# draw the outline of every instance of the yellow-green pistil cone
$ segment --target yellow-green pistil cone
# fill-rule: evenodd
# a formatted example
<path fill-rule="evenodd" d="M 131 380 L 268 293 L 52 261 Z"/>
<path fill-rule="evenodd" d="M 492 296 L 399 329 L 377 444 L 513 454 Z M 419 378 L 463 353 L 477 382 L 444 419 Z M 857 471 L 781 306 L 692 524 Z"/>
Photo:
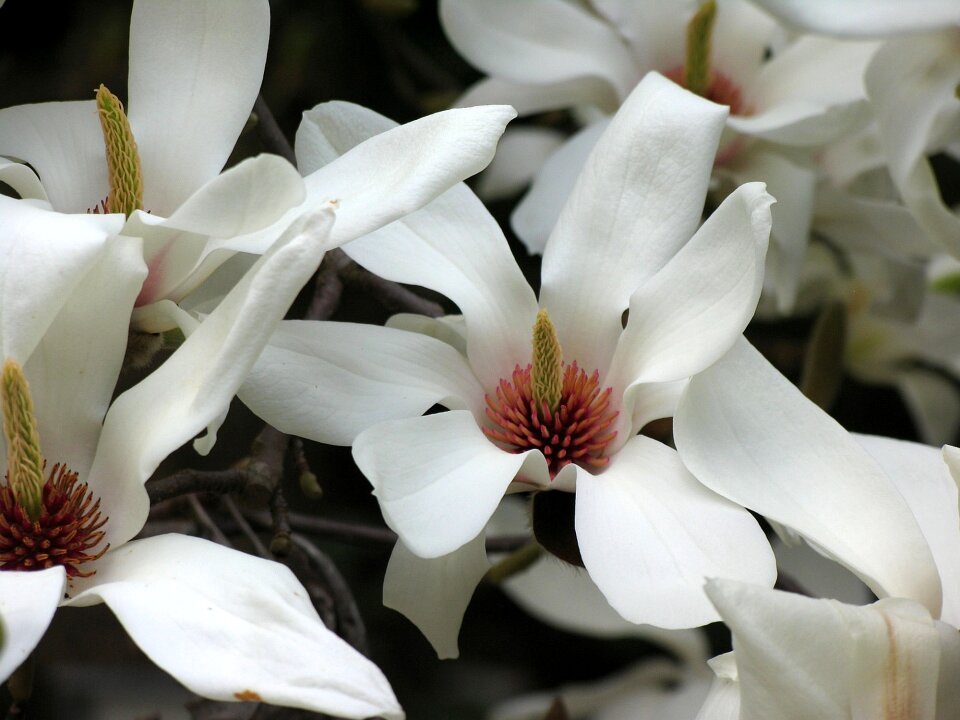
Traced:
<path fill-rule="evenodd" d="M 705 97 L 711 82 L 710 61 L 712 33 L 715 22 L 717 8 L 715 0 L 708 0 L 700 8 L 687 25 L 686 34 L 686 55 L 683 76 L 683 85 L 692 92 Z"/>
<path fill-rule="evenodd" d="M 2 389 L 3 427 L 6 444 L 8 464 L 8 483 L 16 501 L 32 520 L 39 519 L 42 504 L 43 474 L 43 460 L 40 448 L 39 434 L 28 383 L 20 365 L 15 360 L 7 359 L 2 370 Z"/>
<path fill-rule="evenodd" d="M 136 210 L 142 208 L 143 190 L 142 170 L 136 143 L 122 104 L 119 99 L 101 84 L 96 94 L 96 101 L 105 144 L 108 173 L 109 191 L 107 209 L 113 213 L 123 213 L 128 217 Z"/>
<path fill-rule="evenodd" d="M 546 310 L 540 309 L 533 328 L 532 351 L 531 386 L 532 397 L 539 410 L 545 405 L 552 412 L 556 411 L 561 399 L 563 382 L 563 363 L 562 350 L 557 337 L 555 328 Z"/>

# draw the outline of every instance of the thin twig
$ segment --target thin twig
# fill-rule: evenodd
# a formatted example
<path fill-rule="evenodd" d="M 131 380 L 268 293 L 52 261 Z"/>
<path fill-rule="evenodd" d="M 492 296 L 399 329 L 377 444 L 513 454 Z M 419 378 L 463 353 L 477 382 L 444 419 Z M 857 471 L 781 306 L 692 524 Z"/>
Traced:
<path fill-rule="evenodd" d="M 314 281 L 314 293 L 303 319 L 312 320 L 329 320 L 339 307 L 344 285 L 339 275 L 339 268 L 335 257 L 327 252 Z"/>
<path fill-rule="evenodd" d="M 207 512 L 198 498 L 194 495 L 188 495 L 187 498 L 193 512 L 201 526 L 207 530 L 214 541 L 227 547 L 233 547 L 231 542 Z"/>
<path fill-rule="evenodd" d="M 337 567 L 330 558 L 305 537 L 293 532 L 290 537 L 294 544 L 308 556 L 312 564 L 320 574 L 327 588 L 333 597 L 338 620 L 337 633 L 360 653 L 368 655 L 366 629 L 355 600 L 349 586 Z"/>
<path fill-rule="evenodd" d="M 220 471 L 202 471 L 190 469 L 184 469 L 162 478 L 152 479 L 146 483 L 146 489 L 152 505 L 170 499 L 198 492 L 208 492 L 221 494 L 241 491 L 248 482 L 248 477 L 245 471 L 238 469 L 231 469 Z"/>
<path fill-rule="evenodd" d="M 248 539 L 257 553 L 261 558 L 270 559 L 272 555 L 269 550 L 263 543 L 240 511 L 232 497 L 226 495 L 223 500 L 228 511 L 242 532 Z"/>

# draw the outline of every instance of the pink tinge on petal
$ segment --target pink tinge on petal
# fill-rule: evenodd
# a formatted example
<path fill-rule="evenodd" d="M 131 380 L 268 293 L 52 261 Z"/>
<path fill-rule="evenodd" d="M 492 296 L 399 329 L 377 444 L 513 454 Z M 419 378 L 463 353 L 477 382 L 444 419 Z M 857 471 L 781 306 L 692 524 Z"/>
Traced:
<path fill-rule="evenodd" d="M 149 259 L 148 264 L 148 274 L 144 281 L 139 294 L 135 302 L 135 307 L 139 307 L 147 305 L 162 299 L 160 293 L 162 274 L 166 258 L 173 244 L 168 242 Z"/>
<path fill-rule="evenodd" d="M 711 82 L 704 96 L 707 100 L 730 107 L 730 116 L 737 116 L 744 117 L 752 115 L 755 111 L 754 107 L 745 100 L 742 86 L 725 73 L 714 70 L 711 73 Z M 729 164 L 743 148 L 745 141 L 742 136 L 737 135 L 728 140 L 724 137 L 715 157 L 714 166 L 719 167 Z M 664 73 L 667 77 L 683 87 L 684 66 L 680 65 Z"/>

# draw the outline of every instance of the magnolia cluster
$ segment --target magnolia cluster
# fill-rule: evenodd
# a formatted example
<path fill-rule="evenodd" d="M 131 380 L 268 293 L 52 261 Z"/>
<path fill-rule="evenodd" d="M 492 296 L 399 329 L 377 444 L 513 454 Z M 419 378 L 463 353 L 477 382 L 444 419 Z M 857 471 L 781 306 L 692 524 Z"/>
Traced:
<path fill-rule="evenodd" d="M 566 628 L 607 636 L 639 634 L 669 646 L 681 663 L 644 663 L 596 688 L 574 687 L 505 704 L 496 717 L 542 717 L 557 696 L 573 718 L 952 718 L 960 715 L 960 519 L 956 481 L 960 451 L 850 434 L 779 373 L 741 335 L 752 319 L 817 314 L 808 394 L 828 406 L 839 372 L 899 389 L 923 439 L 939 447 L 960 429 L 960 220 L 943 202 L 928 157 L 960 149 L 960 12 L 954 0 L 928 0 L 922 10 L 891 0 L 818 1 L 440 0 L 440 20 L 453 45 L 486 75 L 450 109 L 401 126 L 356 104 L 329 102 L 305 112 L 296 139 L 296 166 L 267 153 L 223 169 L 260 88 L 267 49 L 267 0 L 135 0 L 126 104 L 101 85 L 95 99 L 0 109 L 0 179 L 15 195 L 0 196 L 0 354 L 4 363 L 4 485 L 0 490 L 0 676 L 8 678 L 37 645 L 57 607 L 106 603 L 147 656 L 193 691 L 215 700 L 259 700 L 348 717 L 403 717 L 382 672 L 323 626 L 304 589 L 285 567 L 195 538 L 171 534 L 137 539 L 150 505 L 143 485 L 167 455 L 190 440 L 208 452 L 234 395 L 278 430 L 322 443 L 349 445 L 398 541 L 387 567 L 383 601 L 416 623 L 441 657 L 456 657 L 460 623 L 475 587 L 499 559 L 486 555 L 486 533 L 532 533 L 527 565 L 504 586 L 530 612 Z M 384 326 L 281 318 L 326 251 L 336 248 L 384 279 L 432 289 L 456 305 L 456 316 L 396 315 Z M 808 586 L 819 595 L 828 566 L 857 578 L 851 604 L 774 591 L 778 568 L 805 551 L 819 562 Z M 510 218 L 513 231 L 543 262 L 536 292 L 519 269 L 501 228 L 463 180 L 487 167 L 477 186 L 485 199 L 525 194 Z M 117 382 L 133 343 L 173 329 L 185 339 L 165 361 L 118 395 Z M 709 661 L 698 627 L 721 619 L 731 628 L 734 652 Z M 511 118 L 565 110 L 579 127 L 571 136 L 536 121 L 505 129 Z M 669 436 L 650 429 L 672 417 Z"/>

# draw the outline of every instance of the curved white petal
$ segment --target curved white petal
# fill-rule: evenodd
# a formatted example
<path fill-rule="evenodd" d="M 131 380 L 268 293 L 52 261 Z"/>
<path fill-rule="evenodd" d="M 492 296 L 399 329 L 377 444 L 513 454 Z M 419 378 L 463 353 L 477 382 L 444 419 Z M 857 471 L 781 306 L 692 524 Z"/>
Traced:
<path fill-rule="evenodd" d="M 444 342 L 421 334 L 377 326 L 335 322 L 284 321 L 279 325 L 238 393 L 241 400 L 260 417 L 283 432 L 316 441 L 349 446 L 360 432 L 382 421 L 419 416 L 436 403 L 452 409 L 466 408 L 482 419 L 484 393 L 462 355 Z"/>
<path fill-rule="evenodd" d="M 622 327 L 621 317 L 634 290 L 659 270 L 689 240 L 698 225 L 716 148 L 728 109 L 704 100 L 656 74 L 647 75 L 625 102 L 593 150 L 546 246 L 542 271 L 541 306 L 549 310 L 566 357 L 589 369 L 607 367 Z"/>
<path fill-rule="evenodd" d="M 329 248 L 332 213 L 329 209 L 312 215 L 292 229 L 255 266 L 163 365 L 117 399 L 107 414 L 91 475 L 106 479 L 121 476 L 143 483 L 166 456 L 222 415 L 278 323 L 303 284 L 317 268 L 325 250 Z M 108 540 L 116 547 L 137 534 L 147 516 L 147 499 L 143 487 L 132 482 L 117 501 L 126 511 L 112 517 L 106 528 Z"/>
<path fill-rule="evenodd" d="M 773 553 L 758 523 L 746 510 L 705 489 L 686 469 L 675 451 L 647 437 L 637 436 L 622 448 L 602 475 L 595 476 L 580 470 L 577 477 L 575 524 L 578 542 L 586 569 L 612 606 L 627 620 L 669 628 L 695 627 L 716 620 L 718 616 L 703 592 L 704 579 L 715 576 L 737 578 L 772 586 L 777 574 Z"/>
<path fill-rule="evenodd" d="M 863 77 L 866 66 L 878 47 L 877 43 L 840 41 L 816 37 L 801 37 L 764 64 L 749 97 L 756 106 L 754 114 L 731 117 L 728 124 L 737 131 L 787 145 L 818 145 L 838 138 L 869 121 Z"/>
<path fill-rule="evenodd" d="M 695 0 L 676 0 L 668 3 L 652 2 L 637 2 L 633 0 L 592 0 L 591 5 L 615 27 L 619 34 L 625 38 L 641 69 L 656 68 L 665 71 L 682 64 L 684 60 L 685 32 L 687 22 L 700 4 Z"/>
<path fill-rule="evenodd" d="M 108 236 L 119 231 L 123 224 L 122 215 L 67 215 L 34 206 L 28 202 L 0 196 L 0 214 L 3 220 L 0 230 L 0 349 L 4 358 L 11 357 L 24 363 L 87 272 L 94 266 L 103 253 Z"/>
<path fill-rule="evenodd" d="M 930 30 L 960 23 L 960 9 L 953 0 L 914 0 L 910 3 L 904 3 L 900 0 L 845 0 L 841 3 L 831 0 L 753 0 L 759 5 L 801 29 L 831 35 L 856 37 L 869 36 L 881 36 Z"/>
<path fill-rule="evenodd" d="M 592 76 L 607 82 L 617 97 L 625 97 L 636 80 L 637 70 L 627 48 L 610 27 L 576 4 L 557 0 L 528 0 L 520 6 L 509 0 L 489 0 L 481 5 L 467 0 L 443 0 L 440 5 L 440 18 L 447 36 L 461 54 L 488 74 L 521 83 L 541 84 Z"/>
<path fill-rule="evenodd" d="M 386 522 L 413 553 L 424 558 L 434 558 L 451 553 L 481 533 L 513 479 L 522 474 L 538 485 L 545 485 L 548 477 L 546 463 L 539 451 L 512 454 L 499 449 L 480 430 L 474 417 L 468 411 L 451 411 L 416 418 L 385 422 L 364 431 L 354 441 L 353 456 L 358 466 L 373 486 Z"/>
<path fill-rule="evenodd" d="M 467 354 L 471 365 L 482 386 L 490 389 L 501 379 L 509 377 L 515 366 L 529 363 L 531 335 L 537 311 L 536 297 L 520 270 L 498 225 L 477 197 L 465 186 L 459 184 L 424 208 L 344 247 L 345 251 L 367 269 L 390 280 L 424 286 L 446 295 L 457 305 L 466 322 Z"/>
<path fill-rule="evenodd" d="M 0 646 L 0 682 L 4 682 L 27 658 L 39 642 L 50 623 L 63 595 L 66 575 L 62 567 L 57 566 L 41 571 L 12 571 L 0 572 L 0 628 L 2 635 Z"/>
<path fill-rule="evenodd" d="M 567 141 L 548 158 L 537 174 L 529 191 L 518 204 L 510 218 L 511 227 L 531 254 L 542 254 L 551 233 L 588 157 L 599 138 L 610 123 L 604 119 L 590 124 Z"/>
<path fill-rule="evenodd" d="M 459 657 L 458 637 L 464 614 L 478 584 L 491 566 L 485 551 L 485 534 L 481 534 L 450 554 L 435 558 L 425 559 L 418 557 L 398 541 L 393 550 L 384 577 L 383 602 L 385 606 L 401 613 L 417 626 L 433 647 L 440 659 L 450 659 Z"/>
<path fill-rule="evenodd" d="M 635 383 L 658 383 L 679 380 L 695 374 L 720 358 L 740 336 L 754 313 L 762 286 L 764 262 L 771 225 L 770 207 L 776 201 L 765 191 L 763 183 L 751 183 L 742 186 L 725 199 L 694 236 L 660 271 L 632 294 L 627 324 L 620 337 L 605 384 L 624 389 Z"/>
<path fill-rule="evenodd" d="M 139 0 L 133 7 L 130 29 L 130 65 L 128 81 L 128 116 L 138 147 L 144 174 L 144 207 L 165 217 L 207 181 L 217 175 L 223 167 L 249 115 L 262 81 L 269 31 L 269 8 L 267 0 Z"/>
<path fill-rule="evenodd" d="M 868 69 L 865 80 L 880 130 L 891 174 L 903 200 L 924 230 L 954 256 L 960 256 L 960 221 L 945 205 L 940 195 L 936 180 L 925 153 L 940 149 L 944 139 L 936 137 L 936 126 L 948 111 L 960 122 L 960 110 L 955 95 L 960 68 L 960 27 L 940 32 L 893 40 L 883 46 Z"/>
<path fill-rule="evenodd" d="M 375 715 L 398 719 L 404 717 L 386 679 L 378 668 L 324 626 L 302 585 L 286 567 L 199 539 L 180 535 L 163 535 L 135 541 L 108 553 L 98 565 L 97 574 L 83 583 L 83 589 L 66 604 L 80 607 L 105 601 L 134 641 L 154 662 L 196 694 L 223 701 L 253 700 L 359 719 Z"/>
<path fill-rule="evenodd" d="M 254 232 L 273 224 L 291 208 L 302 204 L 305 194 L 302 178 L 292 165 L 278 156 L 263 154 L 243 161 L 210 180 L 189 197 L 166 219 L 142 212 L 135 213 L 127 225 L 126 232 L 142 236 L 150 275 L 137 305 L 155 302 L 165 297 L 178 300 L 194 289 L 224 261 L 230 257 L 231 253 L 218 253 L 218 263 L 202 262 L 234 236 Z"/>
<path fill-rule="evenodd" d="M 516 114 L 512 107 L 489 106 L 451 110 L 429 115 L 401 126 L 369 110 L 349 103 L 336 102 L 321 105 L 309 112 L 304 122 L 317 124 L 312 142 L 319 143 L 318 134 L 328 146 L 318 145 L 310 152 L 318 155 L 310 163 L 326 160 L 326 164 L 305 177 L 307 196 L 305 204 L 291 210 L 276 225 L 259 232 L 237 238 L 223 247 L 246 252 L 261 252 L 277 234 L 276 227 L 282 228 L 306 210 L 329 200 L 338 201 L 338 214 L 333 236 L 334 243 L 342 244 L 371 232 L 422 207 L 462 180 L 482 170 L 492 159 L 497 143 L 506 125 Z"/>
<path fill-rule="evenodd" d="M 874 595 L 859 578 L 834 560 L 827 558 L 794 535 L 794 542 L 785 542 L 779 537 L 772 537 L 771 542 L 777 561 L 779 576 L 794 581 L 805 591 L 813 597 L 827 598 L 858 605 L 867 604 L 875 599 Z M 791 532 L 783 528 L 776 527 L 778 531 Z"/>
<path fill-rule="evenodd" d="M 940 636 L 924 607 L 911 601 L 898 599 L 883 600 L 866 607 L 849 606 L 832 600 L 820 600 L 725 580 L 715 580 L 707 584 L 707 592 L 732 632 L 740 690 L 742 720 L 759 720 L 763 718 L 845 720 L 852 718 L 880 718 L 898 712 L 904 717 L 933 720 L 940 658 Z"/>
<path fill-rule="evenodd" d="M 520 116 L 527 116 L 543 112 L 580 106 L 605 108 L 610 112 L 615 111 L 618 101 L 608 84 L 594 77 L 579 77 L 544 84 L 536 83 L 519 83 L 497 77 L 483 78 L 471 86 L 454 102 L 454 107 L 469 107 L 492 104 L 507 104 L 514 107 Z"/>
<path fill-rule="evenodd" d="M 758 9 L 748 0 L 718 0 L 711 42 L 711 67 L 714 72 L 720 72 L 740 87 L 745 101 L 750 104 L 753 99 L 753 90 L 759 73 L 764 67 L 764 59 L 771 50 L 776 36 L 781 32 L 778 23 L 766 13 Z M 685 32 L 677 41 L 679 48 L 686 48 Z M 677 66 L 681 65 L 686 58 L 680 57 Z M 692 17 L 692 10 L 686 17 Z"/>
<path fill-rule="evenodd" d="M 674 418 L 674 436 L 683 461 L 701 482 L 716 492 L 799 533 L 818 549 L 855 572 L 876 594 L 917 599 L 938 615 L 941 607 L 941 587 L 933 557 L 906 501 L 872 458 L 839 425 L 808 400 L 743 339 L 715 365 L 692 378 Z"/>
<path fill-rule="evenodd" d="M 0 157 L 0 182 L 9 186 L 24 199 L 34 199 L 48 202 L 48 197 L 37 175 L 28 165 L 18 162 L 7 161 Z"/>
<path fill-rule="evenodd" d="M 457 350 L 461 355 L 466 356 L 466 333 L 462 315 L 448 315 L 435 318 L 413 313 L 399 313 L 390 317 L 384 325 L 388 327 L 426 335 L 441 341 Z"/>
<path fill-rule="evenodd" d="M 960 396 L 953 380 L 938 373 L 919 370 L 901 372 L 895 379 L 895 383 L 908 410 L 921 439 L 928 444 L 940 446 L 954 440 L 960 427 Z"/>
<path fill-rule="evenodd" d="M 766 284 L 772 287 L 776 295 L 778 308 L 783 313 L 793 312 L 800 278 L 806 256 L 814 206 L 814 197 L 817 177 L 813 170 L 793 162 L 783 155 L 755 146 L 739 154 L 730 173 L 740 182 L 759 180 L 767 183 L 767 190 L 777 201 L 772 210 L 771 249 L 767 256 Z"/>
<path fill-rule="evenodd" d="M 95 103 L 92 99 L 87 101 L 39 103 L 0 109 L 0 155 L 18 159 L 29 163 L 39 175 L 47 196 L 54 208 L 61 212 L 80 213 L 97 206 L 108 194 L 107 172 L 103 137 Z"/>
<path fill-rule="evenodd" d="M 943 604 L 939 618 L 955 627 L 960 627 L 960 557 L 956 551 L 960 544 L 960 512 L 958 508 L 958 489 L 943 459 L 940 449 L 921 444 L 868 435 L 856 435 L 855 439 L 877 460 L 909 505 L 929 545 L 938 569 L 943 590 Z"/>
<path fill-rule="evenodd" d="M 487 202 L 510 198 L 518 193 L 529 184 L 547 159 L 564 141 L 564 135 L 553 129 L 534 126 L 518 126 L 506 130 L 500 141 L 497 153 L 486 170 L 479 177 L 476 187 L 477 195 Z"/>
<path fill-rule="evenodd" d="M 84 274 L 43 336 L 23 368 L 29 380 L 40 432 L 41 448 L 50 470 L 55 463 L 65 464 L 84 481 L 92 480 L 91 493 L 103 499 L 104 516 L 121 515 L 124 509 L 111 507 L 110 497 L 115 486 L 126 484 L 128 478 L 112 476 L 104 487 L 88 475 L 95 454 L 104 416 L 116 385 L 127 346 L 131 311 L 146 272 L 139 238 L 112 236 L 107 241 L 95 264 Z"/>
<path fill-rule="evenodd" d="M 708 649 L 706 636 L 699 629 L 667 630 L 649 625 L 642 625 L 627 621 L 614 610 L 586 572 L 555 559 L 547 557 L 538 561 L 527 570 L 508 579 L 503 586 L 510 598 L 535 618 L 566 631 L 602 638 L 639 638 L 666 648 L 684 662 L 694 665 L 705 661 Z"/>

